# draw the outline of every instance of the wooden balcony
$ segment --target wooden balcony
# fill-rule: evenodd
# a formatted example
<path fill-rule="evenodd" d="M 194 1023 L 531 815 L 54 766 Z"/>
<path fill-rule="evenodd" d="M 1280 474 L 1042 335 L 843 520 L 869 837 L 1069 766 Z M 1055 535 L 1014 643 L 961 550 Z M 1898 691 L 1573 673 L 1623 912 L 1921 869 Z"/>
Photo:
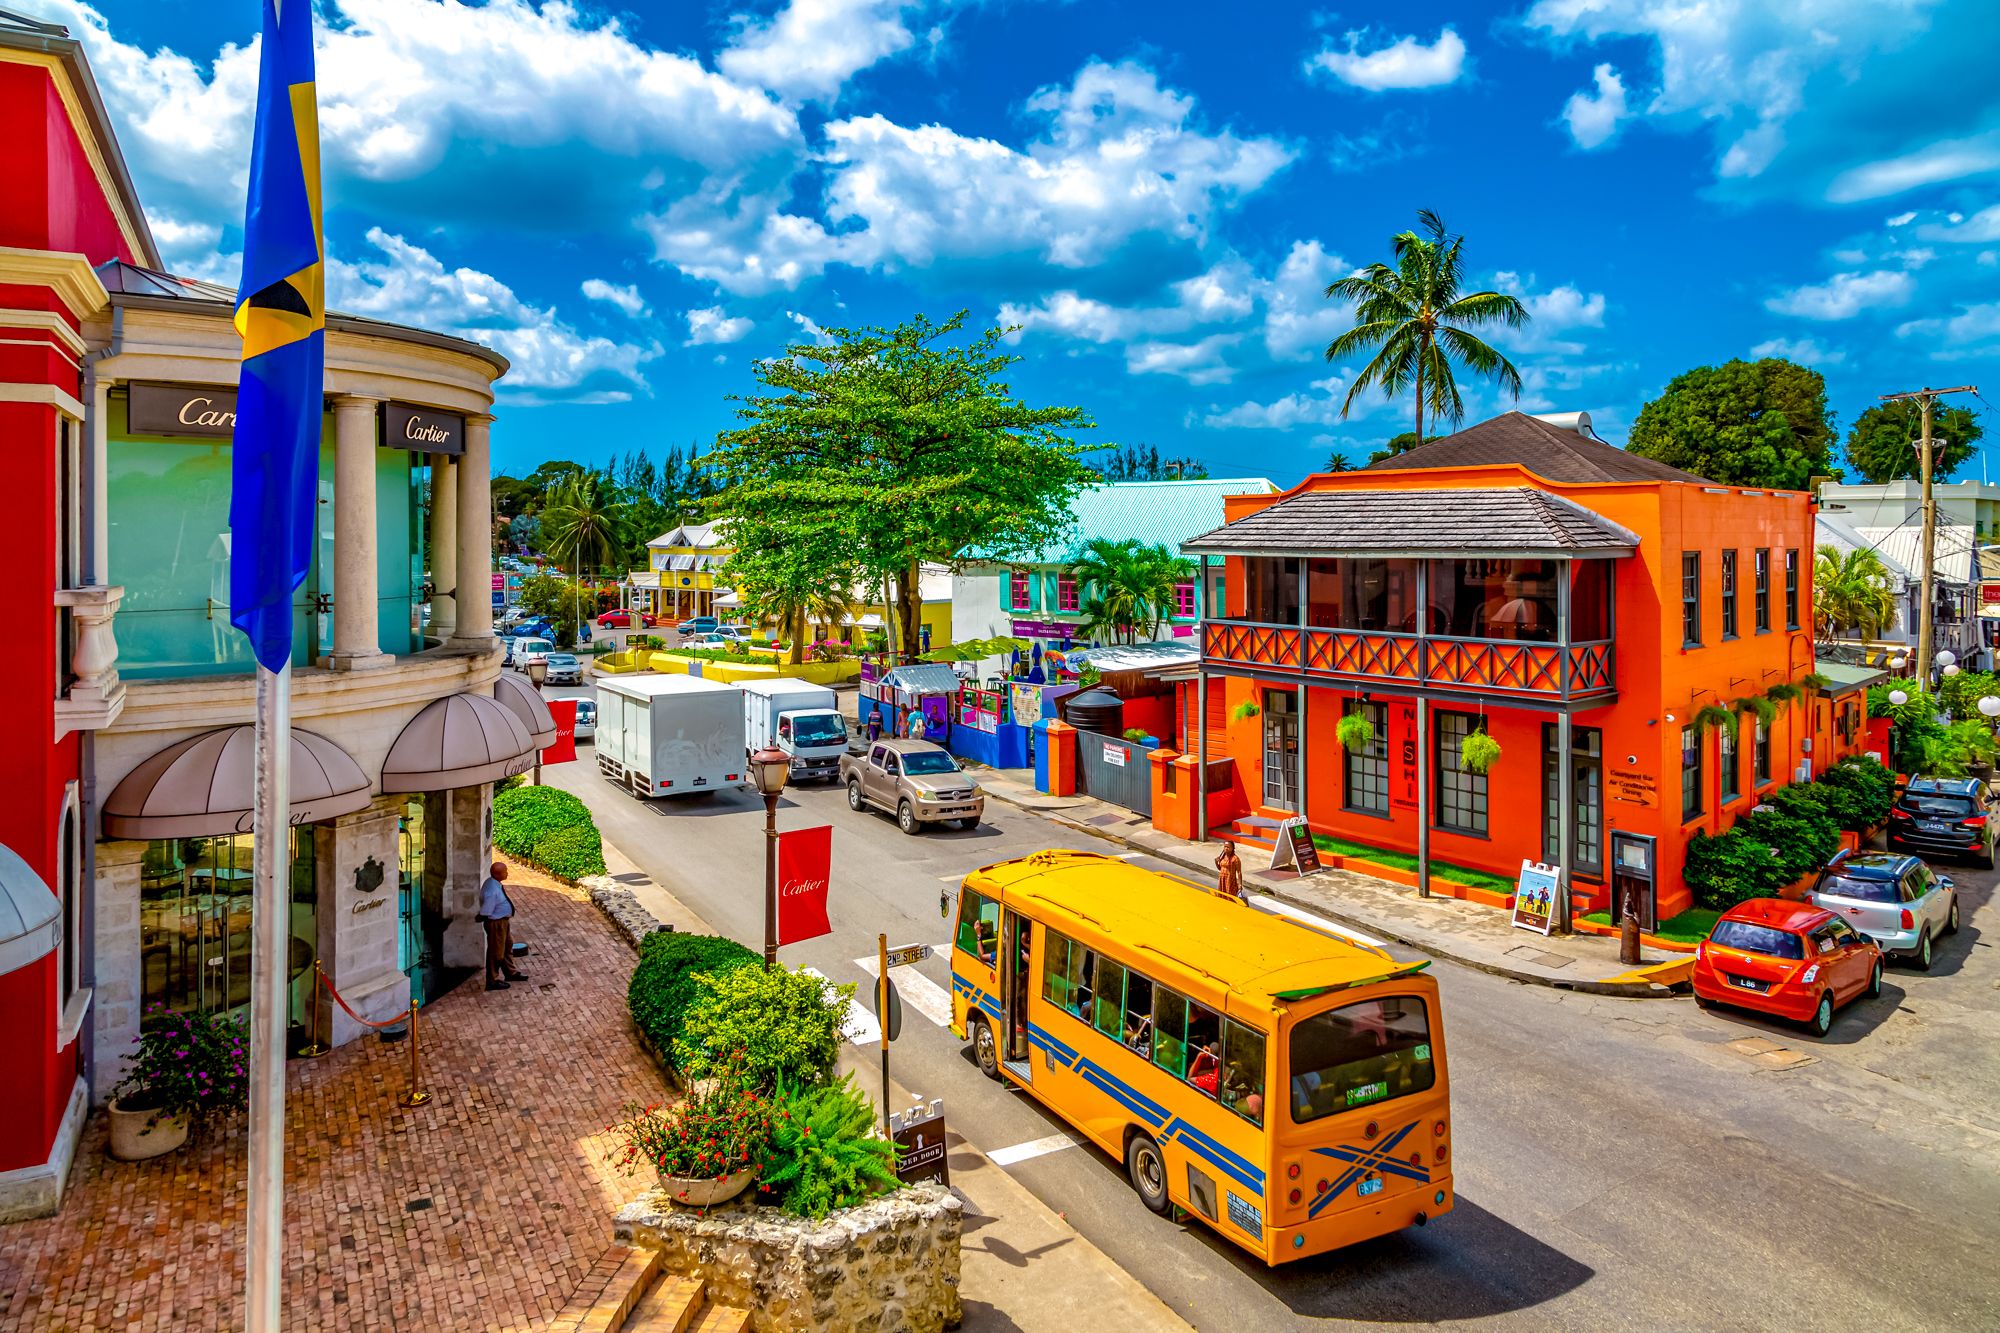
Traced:
<path fill-rule="evenodd" d="M 1235 621 L 1205 621 L 1201 627 L 1203 665 L 1215 668 L 1243 667 L 1364 684 L 1398 682 L 1482 694 L 1503 694 L 1559 700 L 1606 696 L 1614 691 L 1614 644 L 1607 642 L 1562 645 L 1557 643 L 1446 638 L 1405 633 L 1275 625 Z"/>

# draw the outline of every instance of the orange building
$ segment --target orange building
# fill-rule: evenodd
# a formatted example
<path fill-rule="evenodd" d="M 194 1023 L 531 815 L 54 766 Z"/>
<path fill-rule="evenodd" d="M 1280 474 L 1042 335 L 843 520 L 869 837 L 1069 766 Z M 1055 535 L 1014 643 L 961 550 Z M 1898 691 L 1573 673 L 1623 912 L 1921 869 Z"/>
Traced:
<path fill-rule="evenodd" d="M 1185 837 L 1229 831 L 1224 820 L 1303 814 L 1315 832 L 1514 878 L 1524 858 L 1565 865 L 1577 911 L 1617 908 L 1629 886 L 1645 925 L 1678 913 L 1691 903 L 1680 869 L 1689 837 L 1726 828 L 1765 792 L 1862 748 L 1866 729 L 1851 726 L 1858 690 L 1781 702 L 1767 727 L 1748 700 L 1812 674 L 1812 501 L 1807 494 L 1718 485 L 1597 440 L 1583 416 L 1544 421 L 1515 411 L 1359 472 L 1314 476 L 1283 494 L 1230 497 L 1224 526 L 1184 544 L 1187 554 L 1226 558 L 1224 612 L 1202 625 L 1200 670 L 1189 688 L 1189 740 L 1164 786 L 1199 798 L 1156 802 L 1156 823 Z M 1483 729 L 1501 749 L 1484 775 L 1459 763 L 1466 737 Z M 1374 739 L 1345 748 L 1336 732 L 1349 712 L 1368 719 Z"/>

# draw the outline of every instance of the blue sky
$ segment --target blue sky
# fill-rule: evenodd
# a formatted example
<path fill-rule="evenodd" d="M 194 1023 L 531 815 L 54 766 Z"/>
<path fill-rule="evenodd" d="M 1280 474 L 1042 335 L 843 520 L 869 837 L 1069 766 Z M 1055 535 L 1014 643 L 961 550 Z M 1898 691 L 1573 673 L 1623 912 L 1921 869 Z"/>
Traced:
<path fill-rule="evenodd" d="M 1527 380 L 1526 410 L 1586 410 L 1618 442 L 1642 404 L 1679 370 L 1740 355 L 1787 354 L 1825 373 L 1842 428 L 1884 391 L 1989 378 L 2000 353 L 2000 100 L 1989 92 L 1999 45 L 1987 0 L 1565 0 L 1305 6 L 1030 0 L 745 0 L 717 5 L 321 0 L 320 90 L 334 306 L 489 341 L 513 358 L 493 439 L 501 467 L 705 442 L 727 423 L 756 361 L 829 327 L 895 321 L 919 310 L 1021 325 L 1012 387 L 1028 401 L 1082 404 L 1100 423 L 1093 439 L 1198 455 L 1217 473 L 1289 480 L 1408 428 L 1408 404 L 1369 396 L 1339 417 L 1351 365 L 1325 363 L 1323 347 L 1352 321 L 1320 294 L 1327 282 L 1379 257 L 1424 207 L 1465 233 L 1476 281 L 1519 293 L 1537 319 L 1504 342 Z M 176 270 L 235 282 L 256 62 L 254 0 L 11 0 L 83 37 L 157 234 Z M 1468 394 L 1469 422 L 1512 405 L 1483 385 Z"/>

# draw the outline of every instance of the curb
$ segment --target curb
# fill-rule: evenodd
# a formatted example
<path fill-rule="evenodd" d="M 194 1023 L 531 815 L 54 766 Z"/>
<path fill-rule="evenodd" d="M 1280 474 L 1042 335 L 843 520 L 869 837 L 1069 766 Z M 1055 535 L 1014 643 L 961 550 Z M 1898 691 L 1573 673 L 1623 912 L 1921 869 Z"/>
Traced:
<path fill-rule="evenodd" d="M 1521 983 L 1623 999 L 1680 999 L 1670 987 L 1653 981 L 1567 980 L 1533 973 L 1453 951 L 1428 940 L 1413 938 L 1381 923 L 1342 912 L 1323 903 L 1297 897 L 1281 887 L 1259 882 L 1258 891 L 1357 930 L 1383 935 L 1396 942 L 1446 960 Z M 981 787 L 986 796 L 1049 821 L 1205 874 L 1208 868 L 1100 828 L 1061 818 L 1057 813 L 1038 810 L 991 788 Z"/>

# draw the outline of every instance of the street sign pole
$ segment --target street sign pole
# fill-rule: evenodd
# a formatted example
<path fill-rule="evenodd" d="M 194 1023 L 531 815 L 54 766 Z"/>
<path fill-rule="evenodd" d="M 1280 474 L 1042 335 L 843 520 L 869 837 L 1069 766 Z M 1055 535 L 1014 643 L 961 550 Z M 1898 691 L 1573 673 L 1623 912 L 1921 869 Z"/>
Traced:
<path fill-rule="evenodd" d="M 889 976 L 887 936 L 883 933 L 878 935 L 877 1008 L 881 1032 L 882 1090 L 881 1103 L 885 1132 L 893 1141 L 893 1129 L 890 1122 L 890 1076 L 889 1071 L 890 1025 L 889 998 L 891 982 Z"/>

